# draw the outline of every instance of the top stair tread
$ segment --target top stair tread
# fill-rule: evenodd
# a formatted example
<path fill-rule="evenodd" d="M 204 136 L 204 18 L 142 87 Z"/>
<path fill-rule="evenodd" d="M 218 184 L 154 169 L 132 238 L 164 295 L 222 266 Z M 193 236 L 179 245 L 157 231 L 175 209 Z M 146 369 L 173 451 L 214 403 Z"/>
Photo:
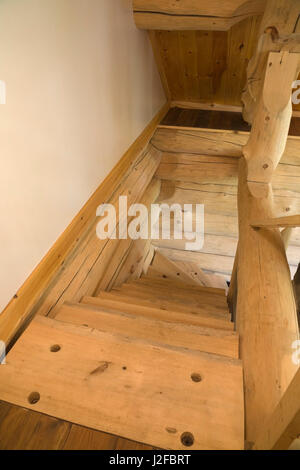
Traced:
<path fill-rule="evenodd" d="M 171 346 L 188 350 L 193 350 L 205 352 L 218 355 L 222 355 L 236 359 L 239 359 L 239 342 L 237 333 L 224 330 L 213 329 L 161 320 L 155 319 L 140 315 L 111 309 L 104 308 L 98 305 L 65 303 L 61 308 L 56 316 L 56 320 L 67 322 L 80 326 L 84 325 L 91 328 L 95 328 L 99 330 L 141 339 L 145 341 L 157 343 L 166 347 Z"/>
<path fill-rule="evenodd" d="M 32 322 L 8 355 L 8 365 L 0 369 L 0 400 L 5 401 L 90 428 L 114 434 L 161 448 L 172 449 L 186 449 L 181 441 L 182 434 L 189 431 L 194 437 L 194 445 L 188 449 L 242 449 L 244 444 L 243 380 L 241 362 L 213 355 L 165 348 L 131 340 L 121 336 L 77 326 L 38 316 Z M 40 393 L 40 400 L 32 404 L 27 400 L 31 390 Z M 55 343 L 62 348 L 55 354 L 49 350 Z M 193 377 L 202 379 L 194 382 Z"/>

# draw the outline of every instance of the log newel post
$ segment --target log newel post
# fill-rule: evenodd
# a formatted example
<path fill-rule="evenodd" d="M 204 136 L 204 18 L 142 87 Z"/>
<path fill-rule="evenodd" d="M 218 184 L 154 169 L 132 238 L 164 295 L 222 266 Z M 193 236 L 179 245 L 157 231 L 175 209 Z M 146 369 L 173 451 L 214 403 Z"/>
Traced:
<path fill-rule="evenodd" d="M 293 344 L 299 337 L 296 307 L 286 253 L 279 228 L 252 228 L 251 222 L 255 217 L 268 219 L 273 217 L 273 199 L 272 186 L 268 183 L 266 194 L 260 198 L 255 197 L 251 194 L 247 182 L 247 163 L 243 157 L 240 162 L 239 175 L 238 207 L 239 211 L 239 240 L 237 278 L 238 282 L 236 324 L 241 340 L 240 352 L 244 368 L 246 430 L 246 441 L 255 442 L 263 422 L 268 420 L 293 378 L 297 370 L 297 366 L 293 362 Z"/>

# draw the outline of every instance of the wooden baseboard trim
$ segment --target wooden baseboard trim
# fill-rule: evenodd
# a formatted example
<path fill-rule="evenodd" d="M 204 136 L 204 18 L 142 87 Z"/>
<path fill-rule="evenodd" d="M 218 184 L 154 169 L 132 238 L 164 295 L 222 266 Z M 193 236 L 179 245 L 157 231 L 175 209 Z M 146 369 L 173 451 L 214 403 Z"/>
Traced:
<path fill-rule="evenodd" d="M 0 315 L 0 340 L 6 344 L 8 350 L 16 336 L 33 316 L 36 311 L 38 303 L 52 281 L 56 274 L 62 266 L 67 258 L 79 244 L 89 227 L 91 218 L 95 217 L 95 211 L 99 204 L 108 199 L 117 187 L 123 176 L 130 168 L 140 153 L 147 145 L 154 133 L 158 125 L 167 113 L 170 105 L 166 103 L 151 121 L 140 135 L 130 147 L 80 211 L 79 212 L 24 283 Z"/>

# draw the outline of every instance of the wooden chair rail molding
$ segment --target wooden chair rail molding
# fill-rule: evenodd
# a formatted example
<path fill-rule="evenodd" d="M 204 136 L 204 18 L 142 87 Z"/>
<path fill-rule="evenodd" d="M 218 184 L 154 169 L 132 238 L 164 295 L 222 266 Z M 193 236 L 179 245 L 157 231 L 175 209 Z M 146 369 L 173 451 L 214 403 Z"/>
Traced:
<path fill-rule="evenodd" d="M 138 28 L 149 30 L 210 30 L 225 31 L 231 28 L 235 24 L 251 16 L 259 15 L 263 14 L 267 0 L 183 0 L 179 1 L 169 0 L 133 0 L 133 9 L 135 22 Z"/>
<path fill-rule="evenodd" d="M 294 440 L 299 436 L 300 432 L 300 368 L 299 368 L 292 382 L 278 404 L 267 423 L 263 426 L 254 446 L 254 450 L 284 450 L 288 449 Z"/>
<path fill-rule="evenodd" d="M 109 201 L 112 195 L 120 186 L 125 175 L 129 173 L 138 160 L 141 154 L 146 147 L 161 119 L 165 116 L 169 109 L 169 103 L 166 103 L 127 151 L 71 223 L 65 231 L 59 238 L 0 315 L 0 339 L 6 343 L 8 349 L 16 336 L 40 309 L 43 300 L 43 306 L 47 305 L 47 297 L 49 288 L 54 286 L 51 293 L 54 303 L 60 298 L 61 294 L 54 282 L 62 273 L 62 268 L 66 272 L 66 268 L 72 261 L 78 249 L 86 238 L 89 240 L 89 235 L 95 221 L 96 210 L 99 204 Z"/>
<path fill-rule="evenodd" d="M 300 227 L 300 215 L 295 215 L 293 216 L 289 216 L 276 218 L 272 218 L 263 220 L 256 220 L 253 222 L 251 222 L 251 226 L 254 228 L 292 228 Z"/>

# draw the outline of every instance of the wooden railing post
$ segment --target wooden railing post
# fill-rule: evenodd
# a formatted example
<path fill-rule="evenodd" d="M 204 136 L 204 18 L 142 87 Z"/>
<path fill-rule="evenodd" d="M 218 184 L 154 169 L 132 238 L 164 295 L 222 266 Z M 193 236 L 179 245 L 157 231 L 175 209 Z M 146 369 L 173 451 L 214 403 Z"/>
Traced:
<path fill-rule="evenodd" d="M 237 329 L 241 338 L 241 346 L 240 350 L 244 368 L 245 391 L 246 441 L 255 443 L 263 422 L 269 418 L 295 375 L 297 368 L 292 359 L 293 353 L 292 345 L 299 337 L 296 307 L 286 253 L 279 229 L 262 228 L 258 229 L 251 227 L 251 220 L 257 219 L 269 219 L 273 217 L 273 198 L 271 185 L 267 184 L 267 193 L 265 197 L 257 198 L 252 195 L 247 184 L 247 163 L 243 157 L 240 161 L 238 205 L 239 213 L 239 247 L 237 277 L 238 286 L 237 305 Z"/>

